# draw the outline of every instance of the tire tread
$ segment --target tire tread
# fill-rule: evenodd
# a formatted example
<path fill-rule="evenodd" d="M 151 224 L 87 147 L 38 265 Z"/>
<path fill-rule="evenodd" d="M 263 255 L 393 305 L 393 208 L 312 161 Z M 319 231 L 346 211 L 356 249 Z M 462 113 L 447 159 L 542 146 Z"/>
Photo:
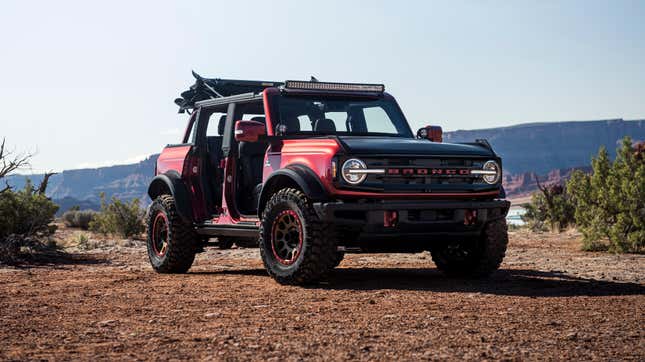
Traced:
<path fill-rule="evenodd" d="M 166 254 L 159 262 L 155 263 L 155 258 L 159 259 L 154 252 L 152 248 L 151 233 L 152 224 L 155 213 L 150 212 L 148 216 L 148 252 L 151 263 L 156 272 L 163 273 L 184 273 L 188 271 L 192 265 L 197 251 L 197 236 L 191 227 L 181 220 L 177 212 L 174 198 L 170 195 L 163 194 L 157 197 L 154 201 L 151 210 L 157 205 L 163 209 L 166 213 L 170 227 L 170 232 Z"/>
<path fill-rule="evenodd" d="M 322 222 L 318 217 L 310 201 L 302 191 L 292 188 L 284 188 L 273 194 L 263 210 L 260 226 L 260 237 L 259 241 L 261 256 L 267 271 L 278 283 L 288 285 L 301 285 L 313 283 L 325 277 L 335 266 L 337 259 L 335 234 L 331 225 Z M 271 261 L 273 257 L 267 250 L 271 250 L 270 241 L 270 229 L 273 221 L 267 219 L 273 208 L 285 202 L 292 202 L 299 206 L 305 220 L 301 220 L 306 231 L 307 247 L 303 247 L 304 253 L 301 257 L 302 261 L 298 268 L 287 274 L 279 274 L 272 268 Z"/>

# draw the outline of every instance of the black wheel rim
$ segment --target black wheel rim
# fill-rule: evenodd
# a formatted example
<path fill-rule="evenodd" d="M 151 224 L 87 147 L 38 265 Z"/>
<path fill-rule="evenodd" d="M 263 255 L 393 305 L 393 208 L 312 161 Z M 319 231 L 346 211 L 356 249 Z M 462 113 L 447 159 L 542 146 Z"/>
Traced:
<path fill-rule="evenodd" d="M 284 210 L 278 214 L 273 222 L 271 236 L 272 237 L 271 244 L 273 255 L 280 264 L 287 265 L 291 265 L 297 260 L 302 248 L 303 240 L 303 232 L 302 223 L 296 212 L 292 210 Z"/>
<path fill-rule="evenodd" d="M 168 221 L 167 217 L 164 212 L 160 212 L 154 217 L 151 239 L 153 250 L 158 257 L 162 257 L 166 254 L 168 245 L 168 237 L 169 233 L 168 228 Z"/>
<path fill-rule="evenodd" d="M 470 245 L 464 242 L 454 242 L 446 245 L 442 251 L 443 256 L 449 260 L 460 262 L 466 262 L 473 256 L 475 245 Z"/>

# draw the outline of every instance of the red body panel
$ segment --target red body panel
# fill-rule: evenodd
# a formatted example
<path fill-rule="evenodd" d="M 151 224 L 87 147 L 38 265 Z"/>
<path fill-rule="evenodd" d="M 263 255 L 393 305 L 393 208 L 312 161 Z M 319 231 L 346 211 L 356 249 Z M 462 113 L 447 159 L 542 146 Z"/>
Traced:
<path fill-rule="evenodd" d="M 169 171 L 175 171 L 182 175 L 183 173 L 184 163 L 185 159 L 191 148 L 191 145 L 185 145 L 179 146 L 168 147 L 164 148 L 157 161 L 156 175 L 163 174 Z"/>
<path fill-rule="evenodd" d="M 157 175 L 166 173 L 170 171 L 175 171 L 180 175 L 189 192 L 191 201 L 191 207 L 196 220 L 202 220 L 206 217 L 205 202 L 199 181 L 199 159 L 197 158 L 188 156 L 192 148 L 192 145 L 181 145 L 179 146 L 173 146 L 164 148 L 157 161 L 156 173 Z"/>
<path fill-rule="evenodd" d="M 334 190 L 331 167 L 331 163 L 332 159 L 338 151 L 340 147 L 335 139 L 295 139 L 282 141 L 280 145 L 271 147 L 265 158 L 263 173 L 263 183 L 267 179 L 270 174 L 278 170 L 294 164 L 303 165 L 309 168 L 317 174 L 326 190 L 331 193 Z M 267 157 L 269 162 L 267 163 Z"/>
<path fill-rule="evenodd" d="M 269 96 L 279 93 L 278 88 L 268 88 L 263 91 L 263 105 L 265 113 L 265 121 L 267 128 L 267 135 L 272 136 L 274 135 L 273 128 L 274 130 L 272 119 L 272 113 L 269 104 Z"/>

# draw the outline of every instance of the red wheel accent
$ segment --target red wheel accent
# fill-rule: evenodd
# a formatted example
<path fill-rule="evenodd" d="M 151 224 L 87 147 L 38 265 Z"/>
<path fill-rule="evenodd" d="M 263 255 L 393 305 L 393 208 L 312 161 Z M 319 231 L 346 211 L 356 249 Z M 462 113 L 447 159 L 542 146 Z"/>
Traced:
<path fill-rule="evenodd" d="M 152 233 L 152 244 L 154 252 L 157 256 L 162 257 L 166 254 L 168 242 L 169 230 L 169 224 L 168 219 L 165 213 L 159 212 L 155 217 L 153 222 Z"/>
<path fill-rule="evenodd" d="M 271 246 L 273 254 L 277 261 L 284 265 L 291 265 L 297 260 L 302 248 L 303 242 L 303 229 L 301 220 L 295 211 L 289 210 L 284 210 L 277 215 L 272 225 L 271 238 Z"/>

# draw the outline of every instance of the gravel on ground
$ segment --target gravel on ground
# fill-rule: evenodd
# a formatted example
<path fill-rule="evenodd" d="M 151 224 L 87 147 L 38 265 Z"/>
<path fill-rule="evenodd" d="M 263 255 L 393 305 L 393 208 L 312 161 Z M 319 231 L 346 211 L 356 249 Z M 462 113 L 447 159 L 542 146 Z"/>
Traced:
<path fill-rule="evenodd" d="M 511 233 L 509 250 L 503 266 L 492 278 L 481 280 L 447 278 L 435 269 L 429 254 L 350 254 L 325 282 L 311 287 L 280 286 L 263 269 L 257 249 L 208 250 L 199 256 L 190 272 L 184 275 L 163 275 L 154 273 L 148 264 L 145 248 L 139 243 L 60 255 L 56 260 L 15 267 L 0 267 L 0 360 L 140 360 L 145 359 L 334 360 L 557 359 L 645 359 L 645 256 L 579 252 L 579 235 L 574 232 L 536 234 L 520 231 Z"/>

